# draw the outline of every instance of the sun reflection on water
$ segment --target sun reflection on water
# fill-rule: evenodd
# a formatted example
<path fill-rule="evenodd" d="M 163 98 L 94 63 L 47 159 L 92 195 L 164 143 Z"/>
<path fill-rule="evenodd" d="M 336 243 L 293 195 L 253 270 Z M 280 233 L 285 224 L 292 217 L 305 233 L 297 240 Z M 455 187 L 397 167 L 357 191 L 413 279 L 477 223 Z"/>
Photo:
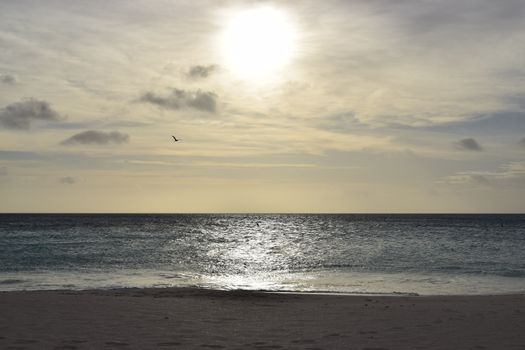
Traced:
<path fill-rule="evenodd" d="M 259 221 L 254 218 L 235 222 L 219 223 L 220 230 L 211 230 L 205 233 L 210 236 L 211 243 L 207 246 L 206 257 L 210 260 L 205 273 L 205 278 L 210 284 L 227 289 L 255 289 L 276 290 L 285 288 L 285 281 L 292 268 L 294 258 L 299 254 L 300 248 L 295 242 L 297 233 L 292 226 L 283 225 L 283 221 L 269 220 Z"/>

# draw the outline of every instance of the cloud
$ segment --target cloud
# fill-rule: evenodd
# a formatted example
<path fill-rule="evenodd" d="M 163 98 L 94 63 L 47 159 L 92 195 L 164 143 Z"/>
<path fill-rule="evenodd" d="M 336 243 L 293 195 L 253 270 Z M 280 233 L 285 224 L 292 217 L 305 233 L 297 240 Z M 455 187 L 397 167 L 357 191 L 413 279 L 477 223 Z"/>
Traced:
<path fill-rule="evenodd" d="M 71 185 L 72 184 L 76 183 L 76 178 L 69 176 L 65 176 L 67 177 L 61 177 L 59 180 L 60 183 L 65 184 Z"/>
<path fill-rule="evenodd" d="M 471 181 L 476 183 L 479 184 L 489 186 L 491 185 L 491 181 L 486 176 L 478 174 L 471 174 L 470 177 Z"/>
<path fill-rule="evenodd" d="M 454 175 L 447 177 L 447 182 L 450 184 L 467 184 L 474 185 L 491 186 L 497 184 L 492 180 L 494 180 L 490 173 L 463 172 L 461 172 Z"/>
<path fill-rule="evenodd" d="M 472 138 L 466 138 L 456 142 L 456 147 L 459 149 L 471 151 L 480 151 L 483 149 L 482 148 L 476 140 Z"/>
<path fill-rule="evenodd" d="M 7 167 L 3 166 L 1 166 L 0 169 L 0 177 L 3 176 L 7 176 L 8 172 Z"/>
<path fill-rule="evenodd" d="M 420 129 L 426 129 L 435 131 L 454 132 L 483 133 L 488 133 L 492 134 L 496 133 L 503 133 L 511 131 L 516 132 L 525 132 L 525 113 L 517 111 L 499 111 L 482 114 L 477 113 L 468 119 L 464 120 L 450 122 L 434 125 L 421 127 Z"/>
<path fill-rule="evenodd" d="M 496 171 L 476 171 L 460 172 L 454 175 L 447 177 L 447 182 L 450 184 L 463 185 L 469 185 L 514 188 L 525 188 L 525 162 L 512 162 L 502 166 Z"/>
<path fill-rule="evenodd" d="M 2 75 L 1 73 L 0 76 L 0 83 L 6 84 L 9 85 L 14 85 L 16 82 L 16 77 L 12 75 L 6 74 Z"/>
<path fill-rule="evenodd" d="M 519 144 L 523 147 L 525 147 L 525 137 L 523 137 L 519 142 Z"/>
<path fill-rule="evenodd" d="M 28 100 L 13 103 L 0 110 L 0 124 L 7 128 L 12 129 L 26 130 L 31 128 L 32 123 L 35 121 L 57 121 L 63 119 L 55 110 L 53 110 L 48 102 L 32 98 Z"/>
<path fill-rule="evenodd" d="M 525 93 L 521 92 L 514 95 L 508 96 L 507 101 L 511 104 L 516 106 L 522 111 L 522 113 L 525 108 Z M 521 80 L 525 77 L 525 70 L 513 70 L 508 78 L 510 81 L 512 77 L 515 77 Z"/>
<path fill-rule="evenodd" d="M 0 150 L 0 160 L 9 160 L 7 161 L 16 160 L 40 160 L 44 159 L 44 155 L 34 152 L 18 151 L 10 150 Z"/>
<path fill-rule="evenodd" d="M 327 116 L 322 118 L 322 122 L 317 126 L 321 129 L 339 133 L 351 133 L 357 130 L 369 129 L 369 126 L 358 119 L 353 112 L 345 112 Z"/>
<path fill-rule="evenodd" d="M 218 69 L 218 65 L 210 65 L 206 66 L 200 65 L 194 65 L 196 66 L 191 66 L 189 70 L 187 71 L 186 75 L 188 78 L 195 79 L 206 78 Z"/>
<path fill-rule="evenodd" d="M 152 92 L 148 92 L 144 94 L 139 98 L 139 102 L 151 103 L 166 109 L 177 110 L 185 108 L 191 108 L 212 113 L 216 113 L 216 103 L 217 95 L 212 92 L 208 92 L 199 90 L 195 91 L 187 91 L 175 88 L 169 96 L 161 96 Z"/>
<path fill-rule="evenodd" d="M 122 133 L 118 131 L 106 132 L 94 130 L 89 130 L 74 135 L 67 139 L 61 142 L 60 144 L 65 145 L 88 144 L 95 144 L 99 145 L 112 144 L 116 144 L 127 143 L 129 140 L 129 135 Z"/>

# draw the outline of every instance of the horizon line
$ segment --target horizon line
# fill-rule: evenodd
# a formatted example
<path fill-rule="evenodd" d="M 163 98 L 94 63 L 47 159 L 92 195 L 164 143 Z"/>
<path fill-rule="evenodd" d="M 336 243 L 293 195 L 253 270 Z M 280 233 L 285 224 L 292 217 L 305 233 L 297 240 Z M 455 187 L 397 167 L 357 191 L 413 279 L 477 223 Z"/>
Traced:
<path fill-rule="evenodd" d="M 525 215 L 525 212 L 0 212 L 0 215 Z"/>

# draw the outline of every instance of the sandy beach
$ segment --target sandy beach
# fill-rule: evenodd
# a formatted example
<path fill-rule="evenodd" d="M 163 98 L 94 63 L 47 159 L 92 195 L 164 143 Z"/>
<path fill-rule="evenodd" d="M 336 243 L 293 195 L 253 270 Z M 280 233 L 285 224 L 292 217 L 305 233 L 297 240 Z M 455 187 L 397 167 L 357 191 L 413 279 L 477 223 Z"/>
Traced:
<path fill-rule="evenodd" d="M 473 296 L 367 296 L 292 294 L 276 294 L 233 291 L 229 292 L 171 288 L 167 289 L 132 289 L 118 290 L 9 292 L 0 293 L 0 349 L 151 349 L 155 348 L 204 349 L 342 349 L 379 350 L 392 349 L 525 349 L 525 295 Z"/>

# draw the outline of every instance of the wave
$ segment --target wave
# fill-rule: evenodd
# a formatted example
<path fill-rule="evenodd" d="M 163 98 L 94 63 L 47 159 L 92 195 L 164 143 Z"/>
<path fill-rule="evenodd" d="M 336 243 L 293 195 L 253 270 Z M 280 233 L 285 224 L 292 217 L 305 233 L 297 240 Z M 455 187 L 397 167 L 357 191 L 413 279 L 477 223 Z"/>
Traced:
<path fill-rule="evenodd" d="M 26 280 L 18 279 L 7 279 L 3 280 L 0 280 L 0 285 L 10 285 L 24 283 L 25 281 Z"/>

